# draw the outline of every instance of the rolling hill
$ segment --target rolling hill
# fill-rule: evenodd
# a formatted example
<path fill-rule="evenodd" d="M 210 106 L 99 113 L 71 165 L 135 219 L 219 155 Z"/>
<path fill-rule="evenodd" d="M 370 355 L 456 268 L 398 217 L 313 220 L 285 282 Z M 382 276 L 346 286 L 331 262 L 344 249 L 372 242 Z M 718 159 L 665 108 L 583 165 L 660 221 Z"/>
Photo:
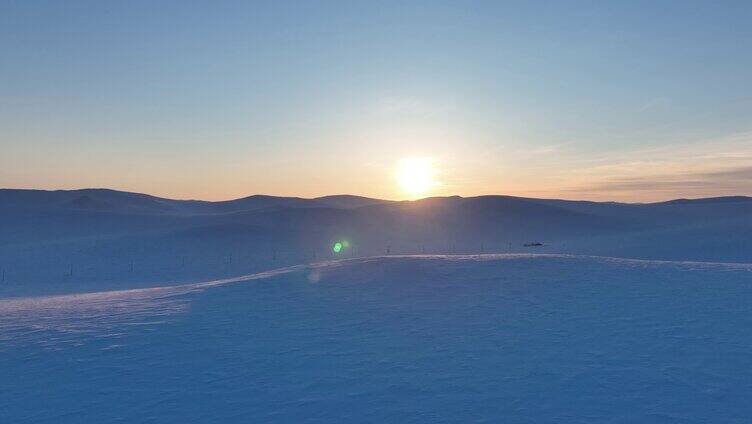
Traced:
<path fill-rule="evenodd" d="M 331 196 L 312 199 L 265 196 L 254 196 L 223 202 L 165 199 L 147 195 L 100 189 L 66 191 L 0 190 L 0 270 L 3 274 L 0 295 L 20 295 L 43 287 L 50 293 L 146 286 L 163 281 L 194 281 L 240 274 L 325 259 L 388 254 L 456 254 L 533 252 L 583 254 L 645 259 L 732 262 L 752 262 L 752 198 L 742 196 L 636 204 L 522 198 L 509 196 L 437 197 L 413 201 L 388 201 L 351 196 Z M 347 241 L 347 247 L 335 256 L 330 248 L 335 241 Z"/>

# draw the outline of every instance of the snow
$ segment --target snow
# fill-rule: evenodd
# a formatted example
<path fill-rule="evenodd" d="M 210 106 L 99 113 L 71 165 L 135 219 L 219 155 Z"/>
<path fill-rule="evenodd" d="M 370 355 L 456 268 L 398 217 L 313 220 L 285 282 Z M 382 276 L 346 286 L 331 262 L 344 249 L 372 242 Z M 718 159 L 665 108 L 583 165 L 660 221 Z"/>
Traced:
<path fill-rule="evenodd" d="M 752 313 L 752 264 L 641 260 L 562 254 L 512 254 L 508 255 L 415 255 L 359 258 L 285 267 L 260 273 L 205 282 L 123 290 L 0 299 L 0 422 L 281 422 L 491 422 L 670 423 L 745 422 L 752 414 Z"/>
<path fill-rule="evenodd" d="M 412 202 L 394 202 L 350 196 L 331 196 L 314 199 L 256 196 L 221 202 L 174 200 L 109 190 L 41 191 L 0 189 L 0 423 L 133 422 L 558 422 L 665 423 L 746 422 L 752 413 L 748 400 L 752 394 L 752 313 L 752 198 L 732 197 L 645 204 L 600 203 L 498 196 L 433 198 Z M 332 244 L 346 241 L 348 247 L 334 255 Z"/>
<path fill-rule="evenodd" d="M 27 190 L 0 190 L 0 298 L 76 293 L 182 284 L 244 275 L 292 265 L 331 259 L 392 254 L 550 253 L 607 256 L 655 260 L 688 260 L 718 262 L 752 262 L 752 198 L 740 197 L 688 200 L 651 204 L 627 204 L 583 202 L 498 196 L 430 198 L 412 202 L 392 202 L 349 196 L 332 196 L 310 199 L 257 196 L 220 202 L 174 200 L 108 190 L 41 191 Z M 339 241 L 348 240 L 350 247 L 334 258 L 330 246 Z M 543 242 L 543 247 L 526 247 L 530 242 Z"/>

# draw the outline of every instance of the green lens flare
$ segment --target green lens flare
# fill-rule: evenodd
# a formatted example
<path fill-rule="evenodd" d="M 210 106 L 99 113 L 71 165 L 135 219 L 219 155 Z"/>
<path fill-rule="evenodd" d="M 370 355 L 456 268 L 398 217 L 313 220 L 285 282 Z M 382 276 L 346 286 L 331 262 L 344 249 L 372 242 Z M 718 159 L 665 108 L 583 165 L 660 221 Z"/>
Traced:
<path fill-rule="evenodd" d="M 343 246 L 342 247 L 342 243 L 338 242 L 336 242 L 333 246 L 333 248 L 332 248 L 335 253 L 339 253 L 341 250 Z"/>

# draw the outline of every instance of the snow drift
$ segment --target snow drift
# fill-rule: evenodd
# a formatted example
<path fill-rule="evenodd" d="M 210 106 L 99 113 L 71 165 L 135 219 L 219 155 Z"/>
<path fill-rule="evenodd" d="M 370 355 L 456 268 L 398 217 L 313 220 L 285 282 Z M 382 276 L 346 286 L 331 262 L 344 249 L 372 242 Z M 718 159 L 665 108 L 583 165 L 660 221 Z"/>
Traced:
<path fill-rule="evenodd" d="M 752 414 L 752 342 L 750 304 L 752 300 L 752 265 L 646 261 L 555 255 L 426 256 L 357 259 L 286 268 L 270 273 L 204 283 L 103 293 L 0 300 L 0 422 L 173 422 L 202 421 L 289 422 L 563 422 L 742 422 Z"/>

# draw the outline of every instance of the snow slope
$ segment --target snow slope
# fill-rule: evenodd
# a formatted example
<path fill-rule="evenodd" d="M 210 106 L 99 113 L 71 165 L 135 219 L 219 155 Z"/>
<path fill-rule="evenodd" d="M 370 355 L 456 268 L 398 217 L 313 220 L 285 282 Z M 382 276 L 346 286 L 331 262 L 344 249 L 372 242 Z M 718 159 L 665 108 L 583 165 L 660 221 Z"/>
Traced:
<path fill-rule="evenodd" d="M 564 255 L 497 255 L 441 256 L 430 255 L 355 259 L 292 267 L 234 279 L 150 289 L 0 300 L 0 423 L 147 422 L 341 422 L 674 423 L 746 422 L 752 414 L 752 314 L 752 265 L 647 261 Z"/>
<path fill-rule="evenodd" d="M 133 288 L 224 278 L 321 260 L 389 254 L 559 253 L 609 256 L 656 260 L 685 260 L 727 262 L 752 262 L 752 197 L 733 197 L 675 201 L 652 204 L 603 203 L 499 196 L 429 198 L 411 202 L 394 202 L 350 196 L 331 196 L 314 199 L 255 196 L 220 202 L 163 199 L 148 195 L 99 189 L 64 191 L 0 190 L 0 297 L 71 293 Z M 331 248 L 333 242 L 347 240 L 350 246 L 334 257 Z M 525 247 L 529 242 L 543 242 L 544 247 Z"/>

